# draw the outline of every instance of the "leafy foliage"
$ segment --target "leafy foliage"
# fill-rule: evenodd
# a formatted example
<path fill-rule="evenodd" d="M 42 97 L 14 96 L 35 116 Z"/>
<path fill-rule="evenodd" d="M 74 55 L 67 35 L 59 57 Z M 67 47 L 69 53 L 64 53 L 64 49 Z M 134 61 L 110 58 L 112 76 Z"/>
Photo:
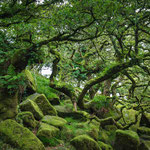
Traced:
<path fill-rule="evenodd" d="M 48 99 L 54 98 L 58 98 L 57 94 L 58 92 L 52 88 L 49 87 L 49 79 L 48 79 L 43 76 L 37 74 L 33 74 L 33 75 L 36 80 L 37 88 L 37 92 L 43 94 L 45 94 Z"/>
<path fill-rule="evenodd" d="M 99 96 L 95 96 L 93 100 L 94 104 L 94 108 L 95 106 L 97 110 L 101 109 L 102 107 L 107 108 L 108 108 L 110 103 L 110 99 L 104 95 L 97 95 Z"/>
<path fill-rule="evenodd" d="M 14 76 L 10 75 L 1 76 L 0 79 L 0 88 L 7 89 L 10 94 L 17 91 L 18 90 L 20 86 L 25 86 L 25 79 L 23 74 L 21 73 Z"/>

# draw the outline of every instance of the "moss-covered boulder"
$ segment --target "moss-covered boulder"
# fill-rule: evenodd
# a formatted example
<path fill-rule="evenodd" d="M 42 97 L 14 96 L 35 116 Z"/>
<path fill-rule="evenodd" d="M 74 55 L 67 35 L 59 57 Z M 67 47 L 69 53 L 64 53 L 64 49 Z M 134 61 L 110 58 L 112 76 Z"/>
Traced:
<path fill-rule="evenodd" d="M 115 132 L 117 131 L 113 130 L 111 130 L 107 131 L 109 130 L 100 129 L 99 133 L 99 137 L 98 140 L 110 145 L 113 145 L 114 144 L 115 136 L 116 135 Z"/>
<path fill-rule="evenodd" d="M 23 150 L 45 150 L 44 146 L 40 140 L 28 129 L 19 124 L 15 121 L 10 119 L 3 121 L 0 123 L 0 138 L 5 142 L 11 145 L 16 148 Z"/>
<path fill-rule="evenodd" d="M 136 132 L 129 130 L 117 130 L 116 132 L 115 145 L 114 143 L 115 150 L 137 150 L 140 144 L 140 142 L 138 134 Z"/>
<path fill-rule="evenodd" d="M 60 117 L 56 116 L 52 116 L 46 115 L 46 117 L 45 115 L 41 121 L 50 125 L 52 125 L 56 127 L 62 128 L 67 122 L 66 120 Z"/>
<path fill-rule="evenodd" d="M 107 143 L 109 140 L 109 132 L 105 130 L 101 130 L 99 135 L 99 139 L 105 143 Z"/>
<path fill-rule="evenodd" d="M 83 121 L 87 121 L 87 118 L 91 115 L 85 111 L 74 111 L 73 108 L 73 104 L 72 103 L 68 103 L 64 105 L 58 105 L 54 106 L 58 114 L 58 116 L 63 117 L 71 117 L 75 119 L 79 119 Z"/>
<path fill-rule="evenodd" d="M 82 123 L 77 123 L 79 124 L 74 125 L 75 129 L 74 135 L 76 136 L 85 134 L 90 136 L 92 138 L 96 140 L 98 139 L 99 133 L 99 127 L 97 127 L 91 123 L 87 122 L 80 122 Z"/>
<path fill-rule="evenodd" d="M 19 105 L 19 107 L 21 110 L 22 111 L 30 111 L 34 116 L 37 120 L 39 120 L 43 118 L 44 116 L 42 112 L 38 106 L 35 102 L 28 99 L 24 101 Z"/>
<path fill-rule="evenodd" d="M 61 131 L 60 138 L 61 136 L 61 139 L 67 143 L 68 142 L 75 137 L 74 133 L 74 129 L 71 128 L 63 127 Z"/>
<path fill-rule="evenodd" d="M 104 128 L 105 130 L 110 131 L 114 130 L 114 131 L 118 129 L 115 125 L 106 125 Z"/>
<path fill-rule="evenodd" d="M 24 125 L 24 126 L 32 129 L 36 128 L 36 127 L 38 123 L 35 119 L 32 113 L 28 111 L 23 112 L 19 113 L 18 114 L 16 117 L 17 122 Z"/>
<path fill-rule="evenodd" d="M 0 89 L 0 121 L 7 119 L 14 118 L 15 118 L 15 117 L 17 114 L 17 110 L 18 98 L 18 94 L 17 92 L 12 94 L 8 93 L 8 91 L 3 89 Z"/>
<path fill-rule="evenodd" d="M 94 139 L 97 140 L 99 136 L 99 132 L 100 122 L 99 122 L 94 119 L 92 120 L 90 122 L 88 121 L 86 122 L 87 124 L 88 131 L 87 129 L 86 133 L 87 134 Z"/>
<path fill-rule="evenodd" d="M 96 141 L 87 135 L 81 135 L 79 136 L 78 136 L 74 138 L 71 140 L 71 144 L 77 149 L 75 150 L 101 150 L 101 149 Z"/>
<path fill-rule="evenodd" d="M 105 143 L 101 142 L 103 141 L 98 141 L 98 143 L 102 150 L 113 150 L 113 148 L 109 145 Z"/>
<path fill-rule="evenodd" d="M 36 83 L 34 77 L 33 77 L 31 72 L 29 70 L 25 69 L 24 72 L 26 79 L 27 83 L 26 92 L 28 94 L 32 94 L 36 92 L 37 86 L 36 88 Z"/>
<path fill-rule="evenodd" d="M 137 133 L 140 135 L 144 135 L 142 134 L 150 136 L 150 128 L 142 126 L 143 127 L 139 127 L 137 130 Z"/>
<path fill-rule="evenodd" d="M 66 104 L 68 105 L 65 105 L 61 106 L 63 105 L 58 105 L 54 106 L 58 114 L 58 116 L 63 117 L 71 117 L 72 115 L 73 105 L 71 104 Z"/>
<path fill-rule="evenodd" d="M 60 104 L 60 100 L 58 96 L 53 94 L 52 92 L 52 96 L 48 98 L 48 101 L 53 105 L 59 105 Z"/>
<path fill-rule="evenodd" d="M 59 135 L 59 131 L 61 131 L 59 129 L 55 127 L 45 123 L 40 123 L 40 126 L 37 133 L 37 137 L 46 145 L 50 145 L 50 142 L 52 138 L 58 135 Z"/>
<path fill-rule="evenodd" d="M 57 113 L 55 109 L 50 103 L 47 99 L 45 95 L 43 94 L 36 93 L 34 94 L 29 96 L 28 99 L 29 99 L 35 102 L 39 107 L 42 111 L 44 115 L 57 115 Z"/>
<path fill-rule="evenodd" d="M 150 113 L 143 113 L 141 117 L 140 124 L 140 126 L 143 126 L 150 127 Z"/>

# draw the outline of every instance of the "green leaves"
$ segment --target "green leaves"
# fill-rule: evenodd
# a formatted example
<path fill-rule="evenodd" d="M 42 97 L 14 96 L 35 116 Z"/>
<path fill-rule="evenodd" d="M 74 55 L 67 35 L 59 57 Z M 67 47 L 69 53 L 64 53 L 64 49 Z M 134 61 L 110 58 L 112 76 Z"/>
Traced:
<path fill-rule="evenodd" d="M 98 109 L 103 108 L 101 107 L 108 108 L 109 106 L 110 101 L 109 100 L 106 96 L 102 95 L 98 95 L 100 96 L 95 96 L 93 100 L 93 101 L 95 105 L 94 106 Z"/>
<path fill-rule="evenodd" d="M 11 93 L 17 90 L 18 90 L 20 85 L 24 85 L 25 84 L 25 80 L 22 73 L 15 75 L 12 74 L 8 75 L 0 76 L 0 88 L 6 89 Z"/>

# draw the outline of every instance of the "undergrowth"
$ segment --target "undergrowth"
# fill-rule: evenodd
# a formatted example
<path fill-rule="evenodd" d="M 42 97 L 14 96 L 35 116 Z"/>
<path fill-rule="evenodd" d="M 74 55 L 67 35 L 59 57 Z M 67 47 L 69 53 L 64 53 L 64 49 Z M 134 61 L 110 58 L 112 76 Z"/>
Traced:
<path fill-rule="evenodd" d="M 41 94 L 45 94 L 45 95 L 48 99 L 57 98 L 58 98 L 57 93 L 58 95 L 58 91 L 55 90 L 49 86 L 49 81 L 50 83 L 49 79 L 48 79 L 45 77 L 41 75 L 37 74 L 33 74 L 34 77 L 36 81 L 37 87 L 37 92 Z"/>
<path fill-rule="evenodd" d="M 21 150 L 19 149 L 13 148 L 12 146 L 6 143 L 4 143 L 0 138 L 0 150 Z"/>

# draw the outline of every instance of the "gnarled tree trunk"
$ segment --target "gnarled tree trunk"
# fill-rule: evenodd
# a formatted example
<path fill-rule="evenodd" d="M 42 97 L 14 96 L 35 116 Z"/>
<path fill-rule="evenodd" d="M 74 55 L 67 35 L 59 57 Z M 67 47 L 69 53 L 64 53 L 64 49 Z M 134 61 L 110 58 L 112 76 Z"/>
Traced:
<path fill-rule="evenodd" d="M 7 89 L 0 89 L 0 121 L 10 118 L 14 118 L 16 116 L 17 112 L 18 97 L 18 93 L 17 91 L 12 94 L 9 93 Z"/>

